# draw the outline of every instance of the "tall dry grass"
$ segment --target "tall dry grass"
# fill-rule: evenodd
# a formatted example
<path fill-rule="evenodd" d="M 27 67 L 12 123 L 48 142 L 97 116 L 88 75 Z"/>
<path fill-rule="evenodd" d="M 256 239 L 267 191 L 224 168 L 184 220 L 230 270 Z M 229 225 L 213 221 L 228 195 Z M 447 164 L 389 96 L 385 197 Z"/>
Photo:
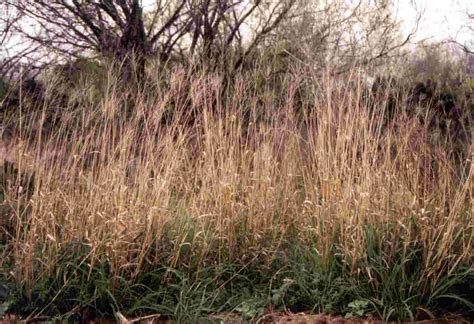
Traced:
<path fill-rule="evenodd" d="M 68 89 L 70 100 L 62 103 L 54 100 L 54 94 L 61 90 L 61 80 L 50 81 L 46 92 L 50 98 L 33 112 L 25 108 L 19 127 L 17 115 L 10 120 L 13 131 L 8 137 L 8 157 L 22 173 L 35 173 L 35 183 L 29 195 L 19 193 L 19 183 L 10 185 L 3 204 L 9 206 L 9 248 L 5 251 L 14 263 L 14 278 L 30 287 L 43 277 L 50 275 L 66 252 L 79 242 L 89 247 L 86 257 L 76 262 L 94 264 L 105 257 L 110 262 L 111 274 L 132 278 L 154 267 L 184 265 L 198 267 L 228 262 L 246 263 L 255 256 L 269 260 L 290 244 L 304 244 L 312 247 L 323 260 L 332 259 L 336 247 L 349 271 L 355 275 L 370 270 L 359 267 L 358 261 L 368 257 L 366 227 L 373 226 L 379 235 L 378 246 L 389 257 L 402 245 L 420 245 L 426 289 L 437 284 L 441 274 L 448 273 L 462 263 L 473 263 L 473 181 L 472 148 L 466 146 L 464 168 L 456 166 L 444 146 L 431 142 L 428 126 L 401 110 L 390 122 L 383 118 L 387 101 L 366 102 L 363 81 L 354 73 L 342 81 L 328 74 L 321 78 L 305 70 L 285 75 L 278 90 L 269 80 L 258 86 L 254 75 L 241 75 L 225 92 L 219 75 L 189 73 L 178 68 L 162 79 L 151 80 L 145 90 L 122 87 L 111 72 L 102 91 L 86 86 Z"/>

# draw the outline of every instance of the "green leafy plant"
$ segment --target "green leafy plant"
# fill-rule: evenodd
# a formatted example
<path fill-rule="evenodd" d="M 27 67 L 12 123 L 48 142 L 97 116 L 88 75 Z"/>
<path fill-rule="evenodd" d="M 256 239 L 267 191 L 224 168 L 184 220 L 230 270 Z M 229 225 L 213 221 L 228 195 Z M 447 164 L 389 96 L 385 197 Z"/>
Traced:
<path fill-rule="evenodd" d="M 358 317 L 362 317 L 368 313 L 370 302 L 367 300 L 356 300 L 349 303 L 347 307 L 348 311 L 345 316 L 345 318 L 351 318 L 356 316 Z"/>

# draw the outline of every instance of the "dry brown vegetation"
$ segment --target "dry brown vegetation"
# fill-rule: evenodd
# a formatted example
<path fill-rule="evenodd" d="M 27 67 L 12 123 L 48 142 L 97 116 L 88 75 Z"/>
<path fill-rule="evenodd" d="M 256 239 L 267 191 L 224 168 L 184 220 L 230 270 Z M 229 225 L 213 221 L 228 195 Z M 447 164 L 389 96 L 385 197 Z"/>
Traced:
<path fill-rule="evenodd" d="M 61 80 L 48 81 L 45 102 L 32 110 L 24 103 L 22 115 L 4 116 L 4 131 L 9 130 L 7 154 L 22 177 L 9 177 L 2 204 L 2 220 L 6 245 L 2 262 L 12 262 L 11 278 L 23 285 L 26 296 L 34 296 L 35 287 L 45 279 L 62 273 L 58 265 L 71 262 L 87 268 L 89 279 L 95 266 L 107 261 L 112 290 L 123 286 L 113 278 L 122 278 L 131 284 L 145 273 L 161 267 L 191 272 L 218 265 L 237 264 L 241 272 L 258 260 L 268 267 L 296 246 L 308 246 L 324 266 L 339 260 L 344 275 L 374 290 L 383 289 L 400 257 L 405 279 L 417 272 L 417 277 L 408 290 L 421 296 L 434 295 L 447 276 L 456 274 L 462 265 L 473 265 L 473 173 L 472 146 L 466 141 L 453 152 L 453 143 L 438 140 L 420 118 L 401 109 L 391 120 L 386 121 L 386 100 L 367 104 L 365 87 L 359 73 L 349 73 L 342 82 L 328 72 L 322 78 L 313 71 L 304 68 L 283 77 L 279 94 L 269 82 L 255 82 L 265 76 L 259 72 L 241 74 L 225 91 L 219 74 L 191 73 L 184 69 L 178 68 L 150 81 L 141 91 L 118 84 L 111 69 L 102 94 L 94 93 L 94 88 L 78 87 L 70 90 L 69 100 L 58 114 L 52 106 L 54 94 L 61 91 Z M 68 286 L 71 273 L 58 278 L 60 290 Z M 415 258 L 419 272 L 405 268 Z M 375 254 L 383 256 L 381 264 L 371 264 Z M 34 173 L 34 180 L 26 185 L 25 175 Z M 452 158 L 453 154 L 461 154 L 462 160 Z"/>
<path fill-rule="evenodd" d="M 474 318 L 474 189 L 473 144 L 474 86 L 468 48 L 461 44 L 419 44 L 415 53 L 408 50 L 422 16 L 420 10 L 410 32 L 401 33 L 396 1 L 274 0 L 92 0 L 5 0 L 0 6 L 0 246 L 0 320 L 24 319 L 89 323 L 97 320 L 127 322 L 130 318 L 162 322 L 278 321 L 296 312 L 318 314 L 311 318 L 327 322 L 368 319 L 376 322 Z"/>

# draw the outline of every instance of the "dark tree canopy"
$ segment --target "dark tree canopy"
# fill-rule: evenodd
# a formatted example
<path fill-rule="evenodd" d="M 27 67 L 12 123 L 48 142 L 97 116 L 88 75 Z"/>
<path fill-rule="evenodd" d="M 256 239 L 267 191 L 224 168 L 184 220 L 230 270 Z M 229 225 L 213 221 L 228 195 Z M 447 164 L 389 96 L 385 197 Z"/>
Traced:
<path fill-rule="evenodd" d="M 1 35 L 4 41 L 13 34 L 29 44 L 14 51 L 11 60 L 5 60 L 0 68 L 7 69 L 21 58 L 28 58 L 44 64 L 50 62 L 53 58 L 52 52 L 58 57 L 79 57 L 97 55 L 123 60 L 133 55 L 140 60 L 147 57 L 157 57 L 164 62 L 172 56 L 196 59 L 202 63 L 220 57 L 231 48 L 238 56 L 233 55 L 235 67 L 239 66 L 248 54 L 277 26 L 290 11 L 295 1 L 243 0 L 157 0 L 144 3 L 140 0 L 4 0 L 4 10 L 9 13 L 0 19 Z M 242 34 L 242 30 L 251 20 L 252 32 L 247 32 L 247 40 Z"/>

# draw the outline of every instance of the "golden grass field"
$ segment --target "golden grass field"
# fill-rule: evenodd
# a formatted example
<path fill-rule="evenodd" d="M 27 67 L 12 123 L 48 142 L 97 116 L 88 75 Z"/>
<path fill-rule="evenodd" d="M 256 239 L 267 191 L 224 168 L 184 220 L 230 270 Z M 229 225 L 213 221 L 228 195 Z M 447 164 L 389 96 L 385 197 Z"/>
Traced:
<path fill-rule="evenodd" d="M 84 254 L 74 262 L 92 271 L 95 265 L 107 259 L 110 278 L 124 278 L 131 283 L 144 273 L 161 266 L 192 271 L 222 264 L 236 264 L 244 270 L 256 260 L 269 265 L 294 245 L 306 246 L 325 264 L 331 264 L 336 252 L 345 274 L 376 289 L 385 285 L 376 269 L 365 265 L 374 249 L 383 256 L 382 269 L 391 270 L 401 254 L 408 257 L 415 246 L 421 271 L 411 289 L 422 295 L 432 293 L 446 277 L 473 261 L 474 217 L 473 208 L 474 186 L 473 147 L 467 143 L 457 143 L 432 132 L 420 117 L 402 111 L 390 120 L 372 112 L 386 109 L 387 99 L 370 104 L 365 99 L 363 80 L 355 72 L 342 81 L 328 74 L 319 78 L 307 71 L 285 77 L 278 90 L 265 78 L 258 87 L 255 75 L 241 75 L 224 93 L 222 79 L 216 74 L 191 74 L 178 68 L 167 76 L 167 81 L 156 79 L 144 90 L 119 86 L 111 73 L 103 90 L 85 86 L 69 89 L 70 101 L 55 108 L 55 95 L 63 86 L 60 80 L 50 82 L 46 91 L 50 97 L 33 111 L 25 100 L 22 115 L 5 115 L 1 153 L 5 164 L 12 163 L 23 176 L 9 179 L 2 204 L 2 223 L 7 244 L 1 263 L 13 262 L 9 273 L 15 282 L 23 284 L 26 296 L 46 277 L 57 276 L 59 265 L 76 255 L 76 243 L 85 246 Z M 27 184 L 22 179 L 32 174 L 35 180 Z M 68 274 L 58 279 L 67 287 Z M 373 229 L 373 237 L 367 235 L 367 228 Z"/>

